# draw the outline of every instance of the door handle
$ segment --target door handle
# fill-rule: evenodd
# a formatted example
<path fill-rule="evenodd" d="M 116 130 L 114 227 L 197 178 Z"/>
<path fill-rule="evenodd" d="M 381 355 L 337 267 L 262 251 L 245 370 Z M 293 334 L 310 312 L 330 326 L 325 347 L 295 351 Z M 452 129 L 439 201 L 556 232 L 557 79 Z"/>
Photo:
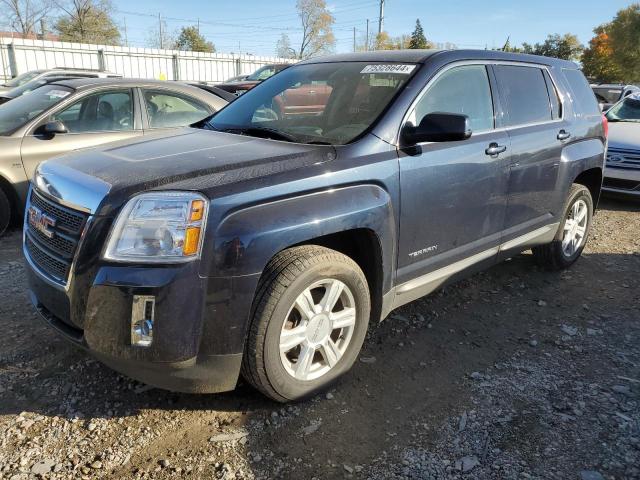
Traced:
<path fill-rule="evenodd" d="M 566 131 L 563 129 L 558 133 L 557 138 L 557 139 L 563 141 L 568 139 L 571 137 L 571 133 Z"/>
<path fill-rule="evenodd" d="M 494 142 L 489 145 L 489 146 L 485 151 L 486 155 L 493 156 L 491 157 L 496 156 L 506 151 L 507 147 L 503 145 L 499 145 L 499 144 Z"/>

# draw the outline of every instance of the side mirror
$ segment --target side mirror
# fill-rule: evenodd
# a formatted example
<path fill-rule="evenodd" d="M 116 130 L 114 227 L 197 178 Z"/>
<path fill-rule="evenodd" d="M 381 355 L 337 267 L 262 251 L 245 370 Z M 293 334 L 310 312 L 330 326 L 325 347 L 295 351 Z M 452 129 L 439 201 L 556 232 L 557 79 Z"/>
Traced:
<path fill-rule="evenodd" d="M 38 129 L 40 133 L 46 136 L 50 136 L 52 137 L 59 134 L 64 134 L 68 133 L 68 130 L 62 121 L 53 121 L 43 125 Z"/>
<path fill-rule="evenodd" d="M 402 132 L 402 141 L 405 146 L 410 146 L 425 142 L 440 142 L 459 141 L 468 139 L 472 133 L 470 128 L 468 116 L 462 114 L 444 113 L 436 112 L 425 115 L 418 126 L 409 125 L 405 126 Z"/>

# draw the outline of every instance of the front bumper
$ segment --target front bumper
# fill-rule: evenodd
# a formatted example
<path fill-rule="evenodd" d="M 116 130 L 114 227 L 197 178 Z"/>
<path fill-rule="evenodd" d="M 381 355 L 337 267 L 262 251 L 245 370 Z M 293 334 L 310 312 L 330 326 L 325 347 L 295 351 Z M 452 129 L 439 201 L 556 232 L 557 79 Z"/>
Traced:
<path fill-rule="evenodd" d="M 199 276 L 195 262 L 190 264 L 163 268 L 104 265 L 97 268 L 86 294 L 80 294 L 72 289 L 66 290 L 51 284 L 30 263 L 26 265 L 31 301 L 45 322 L 66 338 L 115 370 L 142 382 L 167 390 L 196 393 L 209 393 L 233 390 L 239 377 L 242 357 L 242 346 L 236 341 L 239 333 L 233 329 L 215 328 L 221 321 L 209 321 L 219 308 L 207 301 L 207 279 Z M 148 347 L 131 346 L 131 315 L 134 295 L 146 295 L 156 297 L 153 343 Z M 220 307 L 220 312 L 231 313 Z"/>
<path fill-rule="evenodd" d="M 640 170 L 624 168 L 606 167 L 604 173 L 604 178 L 602 190 L 606 192 L 634 196 L 640 196 Z"/>

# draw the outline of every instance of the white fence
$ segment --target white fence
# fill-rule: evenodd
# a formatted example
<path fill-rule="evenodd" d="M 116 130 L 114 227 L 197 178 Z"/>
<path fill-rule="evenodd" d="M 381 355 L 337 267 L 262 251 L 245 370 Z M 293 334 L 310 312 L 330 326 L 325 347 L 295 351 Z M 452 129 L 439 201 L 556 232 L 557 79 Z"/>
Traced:
<path fill-rule="evenodd" d="M 59 67 L 93 69 L 104 70 L 121 74 L 128 78 L 139 78 L 193 81 L 221 82 L 233 76 L 251 73 L 261 66 L 271 63 L 288 63 L 292 61 L 275 57 L 211 53 L 187 52 L 183 51 L 106 46 L 74 43 L 4 38 L 0 38 L 0 81 L 5 80 L 31 70 Z"/>

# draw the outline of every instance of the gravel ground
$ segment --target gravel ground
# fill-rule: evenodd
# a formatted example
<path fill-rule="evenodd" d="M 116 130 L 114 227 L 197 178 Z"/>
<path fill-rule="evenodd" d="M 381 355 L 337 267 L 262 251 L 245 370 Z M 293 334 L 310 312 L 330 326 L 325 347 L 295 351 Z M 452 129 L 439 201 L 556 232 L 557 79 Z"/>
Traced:
<path fill-rule="evenodd" d="M 35 316 L 26 298 L 19 232 L 14 231 L 0 240 L 0 441 L 0 479 L 57 478 L 371 478 L 584 479 L 640 478 L 640 205 L 606 200 L 595 220 L 594 231 L 584 256 L 569 272 L 549 273 L 536 268 L 527 253 L 394 312 L 388 320 L 372 328 L 359 363 L 332 391 L 304 403 L 284 406 L 270 402 L 244 385 L 227 394 L 201 396 L 172 393 L 147 387 L 111 371 L 57 337 Z"/>

